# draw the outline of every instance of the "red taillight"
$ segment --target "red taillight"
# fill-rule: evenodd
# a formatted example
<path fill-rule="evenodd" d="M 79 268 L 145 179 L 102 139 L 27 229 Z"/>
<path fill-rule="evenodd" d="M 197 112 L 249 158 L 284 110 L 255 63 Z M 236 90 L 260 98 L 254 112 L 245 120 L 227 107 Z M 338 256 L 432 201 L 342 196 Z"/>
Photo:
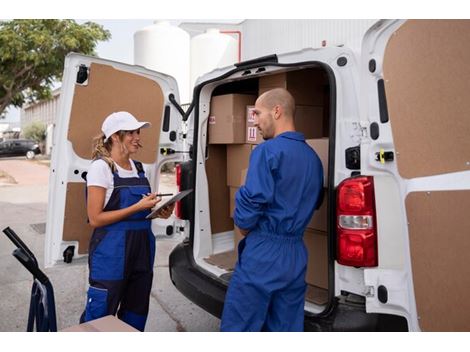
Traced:
<path fill-rule="evenodd" d="M 178 188 L 178 192 L 180 191 L 181 185 L 181 165 L 177 163 L 175 168 L 176 170 L 176 183 Z M 179 218 L 181 218 L 181 204 L 179 200 L 175 205 L 175 216 Z"/>
<path fill-rule="evenodd" d="M 347 179 L 340 183 L 337 190 L 337 262 L 344 265 L 359 267 L 373 267 L 378 265 L 377 240 L 377 231 L 373 177 L 369 176 L 358 177 Z"/>

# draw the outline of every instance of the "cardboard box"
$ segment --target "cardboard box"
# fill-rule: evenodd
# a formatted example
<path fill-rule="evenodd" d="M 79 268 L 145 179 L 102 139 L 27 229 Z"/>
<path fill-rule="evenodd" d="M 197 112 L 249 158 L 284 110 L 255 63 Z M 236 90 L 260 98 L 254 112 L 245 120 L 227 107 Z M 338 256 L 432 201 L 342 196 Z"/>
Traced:
<path fill-rule="evenodd" d="M 259 95 L 274 88 L 285 88 L 293 95 L 296 105 L 301 105 L 322 106 L 324 102 L 325 87 L 327 82 L 322 70 L 314 69 L 308 69 L 304 70 L 287 72 L 266 76 L 260 77 L 259 82 Z"/>
<path fill-rule="evenodd" d="M 296 131 L 303 133 L 306 139 L 321 138 L 323 137 L 323 122 L 324 116 L 322 107 L 296 105 L 296 110 L 294 120 Z"/>
<path fill-rule="evenodd" d="M 251 105 L 246 107 L 246 139 L 245 143 L 250 144 L 255 144 L 255 145 L 260 143 L 264 141 L 260 134 L 257 127 L 254 126 L 255 119 L 253 114 L 254 106 Z"/>
<path fill-rule="evenodd" d="M 324 193 L 323 200 L 319 209 L 315 210 L 313 215 L 310 221 L 307 226 L 307 228 L 319 231 L 327 232 L 327 222 L 328 218 L 327 215 L 328 199 L 327 195 L 328 191 L 327 189 L 324 189 Z"/>
<path fill-rule="evenodd" d="M 245 143 L 246 112 L 246 106 L 255 104 L 256 96 L 252 95 L 232 94 L 228 94 L 226 95 L 216 96 L 212 97 L 211 101 L 208 128 L 209 144 L 222 144 Z"/>
<path fill-rule="evenodd" d="M 306 142 L 309 145 L 313 148 L 319 157 L 321 161 L 323 169 L 324 181 L 324 187 L 328 186 L 327 185 L 328 177 L 328 171 L 329 143 L 329 139 L 327 138 L 320 138 L 318 139 L 307 139 Z"/>
<path fill-rule="evenodd" d="M 210 218 L 212 234 L 224 232 L 232 230 L 234 225 L 233 221 L 229 215 L 229 188 L 226 184 L 227 174 L 227 145 L 208 145 L 208 158 L 206 161 L 205 166 L 208 184 Z"/>
<path fill-rule="evenodd" d="M 104 317 L 81 324 L 72 326 L 61 330 L 61 332 L 139 332 L 139 331 L 112 315 L 109 315 Z"/>
<path fill-rule="evenodd" d="M 323 232 L 307 229 L 304 233 L 304 242 L 308 252 L 308 261 L 306 279 L 307 284 L 313 285 L 318 287 L 328 289 L 328 263 L 327 234 Z"/>
<path fill-rule="evenodd" d="M 240 144 L 238 145 L 227 145 L 227 185 L 231 187 L 239 187 L 244 184 L 245 179 L 244 178 L 249 165 L 249 160 L 252 149 L 252 145 L 248 144 Z"/>

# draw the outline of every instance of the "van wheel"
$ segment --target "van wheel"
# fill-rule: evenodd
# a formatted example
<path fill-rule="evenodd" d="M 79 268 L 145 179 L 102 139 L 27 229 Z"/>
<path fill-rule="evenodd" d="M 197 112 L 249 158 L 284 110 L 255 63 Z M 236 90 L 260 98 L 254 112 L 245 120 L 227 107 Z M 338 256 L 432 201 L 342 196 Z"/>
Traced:
<path fill-rule="evenodd" d="M 35 152 L 33 151 L 27 151 L 26 156 L 27 159 L 29 160 L 34 159 L 35 155 Z"/>

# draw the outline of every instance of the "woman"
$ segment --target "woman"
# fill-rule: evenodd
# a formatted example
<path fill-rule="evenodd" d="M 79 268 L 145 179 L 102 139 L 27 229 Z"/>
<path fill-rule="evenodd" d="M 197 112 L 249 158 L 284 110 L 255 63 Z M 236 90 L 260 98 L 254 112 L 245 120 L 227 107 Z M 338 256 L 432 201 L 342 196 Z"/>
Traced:
<path fill-rule="evenodd" d="M 90 224 L 94 229 L 89 248 L 89 286 L 86 308 L 80 322 L 84 322 L 117 313 L 120 319 L 139 330 L 144 331 L 149 305 L 149 298 L 152 284 L 155 249 L 155 238 L 151 230 L 151 220 L 144 219 L 155 205 L 161 200 L 151 193 L 149 183 L 141 163 L 130 159 L 131 155 L 137 152 L 140 147 L 140 129 L 151 126 L 149 122 L 140 122 L 128 112 L 116 112 L 108 116 L 102 124 L 102 134 L 94 140 L 93 160 L 87 175 L 87 211 Z M 173 206 L 161 210 L 159 217 L 168 218 L 173 211 Z"/>

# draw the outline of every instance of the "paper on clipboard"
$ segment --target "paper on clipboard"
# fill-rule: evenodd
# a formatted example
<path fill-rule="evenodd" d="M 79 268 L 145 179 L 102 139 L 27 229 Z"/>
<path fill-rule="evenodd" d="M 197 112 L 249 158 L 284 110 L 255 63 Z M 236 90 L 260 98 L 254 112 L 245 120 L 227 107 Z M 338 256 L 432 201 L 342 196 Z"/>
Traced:
<path fill-rule="evenodd" d="M 157 217 L 161 209 L 174 203 L 181 200 L 188 195 L 193 191 L 193 189 L 189 189 L 180 192 L 162 204 L 157 207 L 159 208 L 154 209 L 150 214 L 146 216 L 146 219 L 153 219 Z"/>

